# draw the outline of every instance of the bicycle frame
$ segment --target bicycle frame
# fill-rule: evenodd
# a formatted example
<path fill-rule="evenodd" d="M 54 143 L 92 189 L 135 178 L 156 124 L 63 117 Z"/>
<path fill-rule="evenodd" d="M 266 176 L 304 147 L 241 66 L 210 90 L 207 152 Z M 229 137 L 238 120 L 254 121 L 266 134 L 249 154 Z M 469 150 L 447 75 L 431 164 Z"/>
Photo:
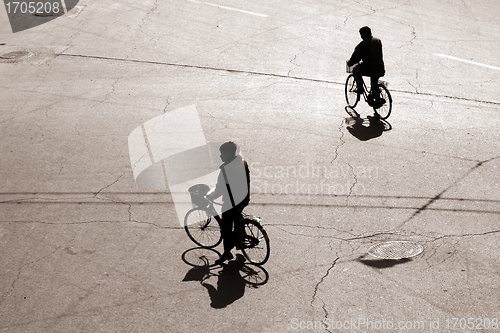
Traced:
<path fill-rule="evenodd" d="M 369 103 L 368 102 L 368 94 L 367 92 L 368 90 L 364 80 L 362 76 L 363 86 L 363 91 L 362 95 L 364 98 L 365 102 Z M 372 89 L 372 87 L 369 88 Z"/>
<path fill-rule="evenodd" d="M 214 206 L 214 204 L 217 205 L 222 206 L 222 204 L 211 200 L 207 199 L 210 203 L 205 209 L 211 216 L 209 216 L 215 218 L 217 222 L 218 222 L 220 226 L 222 222 L 222 217 L 219 215 Z M 241 218 L 239 222 L 241 222 L 245 217 L 247 215 L 242 212 L 241 213 Z M 207 225 L 209 223 L 208 221 Z"/>
<path fill-rule="evenodd" d="M 214 204 L 222 206 L 222 204 L 211 200 L 207 199 L 210 203 L 205 209 L 205 211 L 213 217 L 214 217 L 219 224 L 219 227 L 222 223 L 222 218 L 217 212 L 215 209 Z M 236 241 L 240 247 L 246 246 L 247 247 L 257 244 L 255 243 L 259 241 L 250 237 L 245 240 L 245 242 L 249 242 L 249 244 L 243 244 L 238 238 Z M 255 221 L 259 224 L 262 219 L 257 217 L 254 217 L 251 215 L 246 214 L 242 211 L 241 213 L 240 226 L 243 226 L 242 222 L 246 218 L 253 217 Z M 205 228 L 210 222 L 211 221 L 207 220 L 207 225 L 206 223 Z"/>
<path fill-rule="evenodd" d="M 360 95 L 362 95 L 365 101 L 382 119 L 386 119 L 390 115 L 392 107 L 392 99 L 386 86 L 387 84 L 385 81 L 379 80 L 376 87 L 370 87 L 370 93 L 368 90 L 364 78 L 362 77 L 363 90 L 362 93 L 358 93 L 359 87 L 357 86 L 357 82 L 353 74 L 351 73 L 347 78 L 345 88 L 345 95 L 348 106 L 350 109 L 354 109 L 360 99 Z M 376 96 L 369 95 L 374 91 L 377 92 Z M 347 113 L 351 114 L 347 108 L 346 109 Z"/>
<path fill-rule="evenodd" d="M 214 215 L 212 216 L 220 221 L 221 219 L 221 217 L 217 212 L 214 206 L 214 204 L 220 206 L 222 206 L 222 203 L 220 203 L 207 199 L 210 203 L 208 207 L 204 209 L 206 209 L 210 213 Z M 242 211 L 241 213 L 242 219 L 242 220 L 248 217 L 249 217 L 253 216 L 259 223 L 262 219 L 262 218 L 247 214 Z"/>
<path fill-rule="evenodd" d="M 368 93 L 368 89 L 364 79 L 365 76 L 362 76 L 363 88 L 363 93 L 362 95 L 365 101 L 366 102 L 371 106 L 369 102 L 369 95 L 373 93 L 374 91 L 373 87 L 370 86 L 370 90 Z M 377 83 L 377 87 L 375 88 L 379 88 L 380 85 L 384 85 L 384 83 L 380 82 L 380 79 Z M 378 89 L 375 89 L 375 93 L 377 90 Z M 367 76 L 365 77 L 370 77 L 368 76 Z"/>

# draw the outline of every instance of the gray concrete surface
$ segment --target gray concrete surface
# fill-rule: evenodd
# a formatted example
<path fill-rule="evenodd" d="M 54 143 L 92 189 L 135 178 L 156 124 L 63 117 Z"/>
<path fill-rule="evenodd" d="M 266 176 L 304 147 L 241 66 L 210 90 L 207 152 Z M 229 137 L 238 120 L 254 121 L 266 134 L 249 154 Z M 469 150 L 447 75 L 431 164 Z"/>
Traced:
<path fill-rule="evenodd" d="M 496 1 L 311 1 L 298 2 L 234 1 L 111 1 L 81 0 L 73 11 L 39 27 L 12 34 L 5 11 L 0 10 L 0 55 L 14 51 L 31 51 L 34 55 L 16 62 L 0 61 L 1 134 L 0 237 L 0 330 L 7 332 L 212 332 L 393 331 L 402 323 L 411 332 L 474 331 L 488 323 L 491 332 L 500 318 L 499 245 L 500 184 L 499 11 Z M 214 265 L 201 285 L 206 272 L 187 264 L 195 246 L 179 226 L 169 193 L 140 190 L 134 182 L 126 141 L 132 130 L 151 118 L 187 105 L 196 105 L 208 141 L 234 140 L 242 146 L 252 171 L 252 202 L 246 211 L 262 217 L 271 240 L 271 259 L 258 272 L 267 282 L 255 287 L 242 281 L 235 262 L 223 269 Z M 347 131 L 344 94 L 345 62 L 358 42 L 358 28 L 367 24 L 383 42 L 388 82 L 395 104 L 389 120 L 392 129 L 363 142 Z M 390 240 L 412 240 L 424 246 L 424 252 L 410 260 L 384 262 L 366 254 L 371 245 Z M 332 324 L 331 320 L 343 322 L 341 331 L 324 325 L 306 329 L 318 321 Z M 371 113 L 366 104 L 357 108 L 364 117 Z M 371 320 L 373 327 L 353 324 Z"/>

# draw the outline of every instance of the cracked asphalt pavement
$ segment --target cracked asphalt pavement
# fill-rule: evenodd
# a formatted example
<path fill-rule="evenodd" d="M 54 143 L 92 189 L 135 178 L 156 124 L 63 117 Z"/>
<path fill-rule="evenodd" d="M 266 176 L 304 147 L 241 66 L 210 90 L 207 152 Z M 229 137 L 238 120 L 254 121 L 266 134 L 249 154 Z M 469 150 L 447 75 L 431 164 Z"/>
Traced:
<path fill-rule="evenodd" d="M 205 332 L 387 331 L 444 332 L 454 328 L 463 332 L 499 330 L 500 268 L 500 105 L 499 18 L 496 0 L 460 1 L 352 1 L 258 2 L 144 1 L 118 0 L 109 2 L 81 0 L 70 13 L 28 30 L 12 33 L 5 10 L 0 10 L 0 55 L 26 50 L 25 57 L 17 60 L 0 58 L 1 90 L 0 138 L 2 181 L 0 188 L 0 331 L 5 332 Z M 223 249 L 197 250 L 179 224 L 170 193 L 138 189 L 134 181 L 127 140 L 133 130 L 153 117 L 195 104 L 208 142 L 234 141 L 240 144 L 252 172 L 251 203 L 245 212 L 262 217 L 271 242 L 271 259 L 262 267 L 234 262 L 225 266 L 196 267 L 196 256 L 211 263 Z M 385 131 L 356 137 L 348 129 L 352 121 L 344 110 L 345 61 L 359 41 L 358 28 L 367 24 L 383 42 L 388 84 L 394 103 Z M 403 240 L 421 244 L 424 252 L 410 259 L 390 260 L 373 257 L 367 251 L 377 243 Z M 373 113 L 362 100 L 356 110 L 364 118 Z"/>

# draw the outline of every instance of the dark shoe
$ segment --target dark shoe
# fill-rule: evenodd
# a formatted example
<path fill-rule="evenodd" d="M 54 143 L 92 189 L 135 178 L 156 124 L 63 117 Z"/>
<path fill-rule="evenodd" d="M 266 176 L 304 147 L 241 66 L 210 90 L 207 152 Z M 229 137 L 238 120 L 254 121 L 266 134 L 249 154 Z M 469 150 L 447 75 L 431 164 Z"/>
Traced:
<path fill-rule="evenodd" d="M 219 259 L 215 261 L 215 264 L 218 265 L 222 264 L 224 261 L 233 259 L 233 255 L 230 253 L 223 253 Z"/>
<path fill-rule="evenodd" d="M 373 105 L 373 107 L 377 109 L 381 107 L 386 103 L 385 99 L 381 98 L 377 100 L 376 99 Z"/>

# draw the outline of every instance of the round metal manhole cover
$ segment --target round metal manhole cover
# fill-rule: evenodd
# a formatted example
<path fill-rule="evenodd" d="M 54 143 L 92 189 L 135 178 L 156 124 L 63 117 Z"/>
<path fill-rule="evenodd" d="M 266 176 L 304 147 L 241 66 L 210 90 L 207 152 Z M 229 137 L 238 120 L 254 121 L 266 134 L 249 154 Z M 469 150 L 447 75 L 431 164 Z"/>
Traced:
<path fill-rule="evenodd" d="M 16 62 L 26 58 L 28 58 L 34 55 L 34 53 L 33 52 L 25 51 L 13 51 L 15 52 L 10 52 L 0 55 L 0 61 L 3 62 Z"/>
<path fill-rule="evenodd" d="M 419 244 L 413 242 L 407 241 L 390 241 L 388 242 L 380 243 L 373 246 L 368 250 L 369 254 L 376 257 L 386 259 L 401 259 L 410 258 L 415 256 L 423 252 L 423 247 Z"/>

